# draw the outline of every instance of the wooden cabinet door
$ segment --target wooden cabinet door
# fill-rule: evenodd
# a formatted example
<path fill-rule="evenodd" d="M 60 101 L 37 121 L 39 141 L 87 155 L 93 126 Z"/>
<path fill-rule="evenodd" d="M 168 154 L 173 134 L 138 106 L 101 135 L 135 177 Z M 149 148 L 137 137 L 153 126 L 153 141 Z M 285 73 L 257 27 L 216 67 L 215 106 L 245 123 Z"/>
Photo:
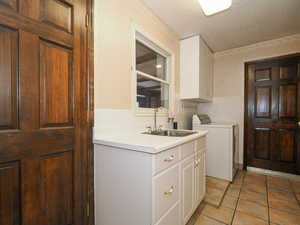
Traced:
<path fill-rule="evenodd" d="M 86 29 L 85 25 L 86 7 L 86 0 L 0 0 L 0 225 L 79 225 L 86 224 L 87 208 L 86 186 L 87 182 L 87 150 L 90 132 L 87 103 L 88 89 L 88 81 L 86 73 Z"/>
<path fill-rule="evenodd" d="M 247 154 L 247 165 L 250 166 L 278 171 L 300 174 L 300 138 L 299 133 L 300 123 L 300 57 L 296 56 L 290 56 L 276 59 L 253 63 L 248 63 L 246 77 L 247 104 L 246 109 L 247 113 L 246 118 L 246 131 L 245 135 Z"/>
<path fill-rule="evenodd" d="M 186 224 L 189 219 L 193 213 L 194 208 L 195 190 L 195 164 L 195 160 L 194 155 L 185 160 L 182 164 L 182 210 L 183 224 Z"/>

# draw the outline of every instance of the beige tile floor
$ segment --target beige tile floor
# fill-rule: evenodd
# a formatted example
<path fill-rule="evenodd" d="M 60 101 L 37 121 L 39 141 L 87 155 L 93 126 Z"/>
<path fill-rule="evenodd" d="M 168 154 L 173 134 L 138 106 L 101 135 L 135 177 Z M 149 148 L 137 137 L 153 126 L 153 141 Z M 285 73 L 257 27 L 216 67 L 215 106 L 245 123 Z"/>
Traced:
<path fill-rule="evenodd" d="M 294 181 L 282 178 L 267 176 L 243 171 L 239 171 L 233 183 L 229 186 L 225 195 L 219 207 L 206 203 L 201 204 L 187 225 L 272 225 L 300 225 L 300 181 Z"/>
<path fill-rule="evenodd" d="M 218 179 L 211 177 L 207 177 L 206 180 L 206 195 L 204 200 L 205 202 L 217 207 L 219 207 L 221 203 L 227 189 L 229 185 L 229 182 L 224 180 Z"/>

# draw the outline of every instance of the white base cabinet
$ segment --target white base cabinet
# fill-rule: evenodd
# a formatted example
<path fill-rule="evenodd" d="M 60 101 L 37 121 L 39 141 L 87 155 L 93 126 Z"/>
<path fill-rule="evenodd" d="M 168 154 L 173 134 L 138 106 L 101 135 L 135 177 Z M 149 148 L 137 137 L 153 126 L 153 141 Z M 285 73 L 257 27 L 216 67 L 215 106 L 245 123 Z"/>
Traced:
<path fill-rule="evenodd" d="M 205 164 L 206 136 L 157 154 L 151 154 L 95 144 L 95 185 L 96 225 L 185 225 L 203 199 L 205 194 Z"/>

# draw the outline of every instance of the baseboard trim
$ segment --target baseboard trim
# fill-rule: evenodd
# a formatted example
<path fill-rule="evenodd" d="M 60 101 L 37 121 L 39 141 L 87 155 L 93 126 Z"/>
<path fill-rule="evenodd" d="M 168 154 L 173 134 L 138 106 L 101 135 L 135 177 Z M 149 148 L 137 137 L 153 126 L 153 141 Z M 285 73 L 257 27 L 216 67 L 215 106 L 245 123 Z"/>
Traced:
<path fill-rule="evenodd" d="M 300 181 L 300 176 L 298 175 L 291 174 L 282 172 L 275 171 L 264 169 L 252 167 L 247 167 L 247 171 L 271 176 L 275 176 L 289 179 Z"/>

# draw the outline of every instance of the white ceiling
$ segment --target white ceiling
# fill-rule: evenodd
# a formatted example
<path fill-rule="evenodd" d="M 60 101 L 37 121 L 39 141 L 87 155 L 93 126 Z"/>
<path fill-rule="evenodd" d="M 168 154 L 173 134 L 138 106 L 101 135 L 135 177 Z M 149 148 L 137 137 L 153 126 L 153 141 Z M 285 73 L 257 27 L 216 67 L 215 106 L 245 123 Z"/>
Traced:
<path fill-rule="evenodd" d="M 188 37 L 196 34 L 200 34 L 214 52 L 220 51 L 233 48 L 247 45 L 263 41 L 274 39 L 293 34 L 300 33 L 300 0 L 233 0 L 233 5 L 229 10 L 209 17 L 205 16 L 197 0 L 142 0 L 156 15 L 160 17 L 162 21 L 168 25 L 182 38 Z"/>

